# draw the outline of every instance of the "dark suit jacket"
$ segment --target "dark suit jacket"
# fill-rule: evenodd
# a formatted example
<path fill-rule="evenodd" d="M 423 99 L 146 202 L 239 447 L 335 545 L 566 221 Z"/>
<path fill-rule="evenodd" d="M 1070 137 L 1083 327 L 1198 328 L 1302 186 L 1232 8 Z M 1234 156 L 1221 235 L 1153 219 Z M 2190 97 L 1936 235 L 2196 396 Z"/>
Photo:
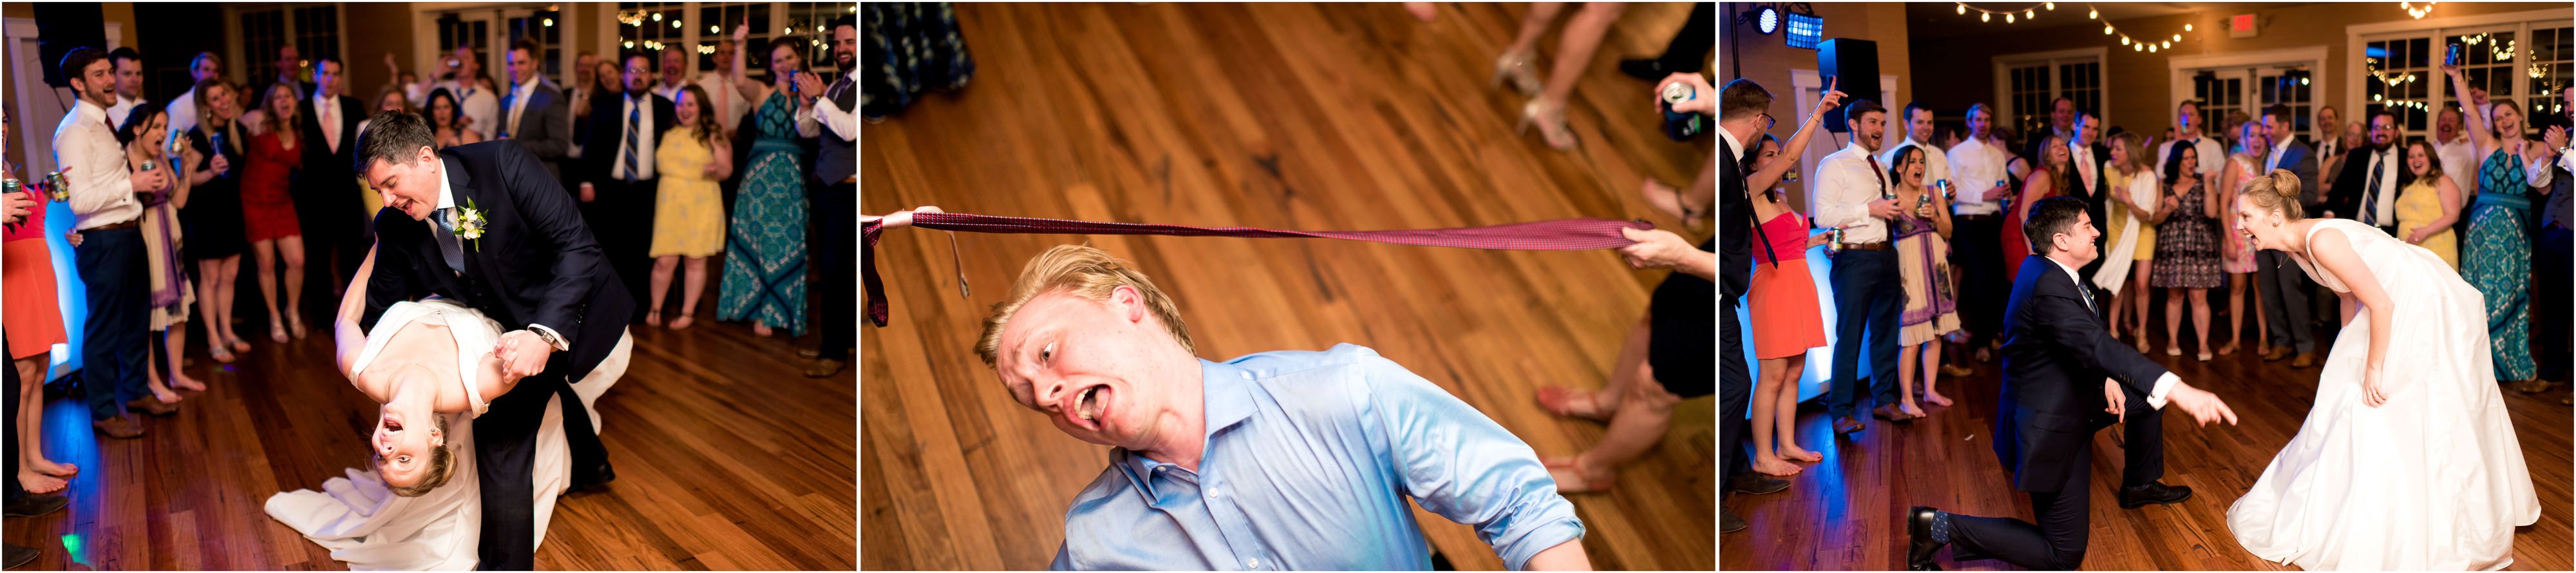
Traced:
<path fill-rule="evenodd" d="M 626 134 L 626 121 L 623 96 L 597 99 L 591 104 L 590 137 L 584 144 L 584 154 L 579 172 L 572 180 L 599 183 L 611 181 Z M 649 146 L 639 140 L 639 144 L 649 147 L 638 151 L 648 154 L 653 153 L 664 135 L 678 124 L 672 100 L 645 91 L 642 95 L 650 100 L 654 138 Z M 657 164 L 655 171 L 657 176 L 661 171 Z"/>
<path fill-rule="evenodd" d="M 479 239 L 463 242 L 465 271 L 461 276 L 448 268 L 428 223 L 387 208 L 375 220 L 379 240 L 375 268 L 368 285 L 361 325 L 370 328 L 393 303 L 439 294 L 481 311 L 510 331 L 541 323 L 566 338 L 571 350 L 551 356 L 541 376 L 563 376 L 566 382 L 577 382 L 613 350 L 635 305 L 569 196 L 521 144 L 495 141 L 446 148 L 439 152 L 458 207 L 472 206 L 484 215 L 486 232 Z"/>
<path fill-rule="evenodd" d="M 2347 151 L 2336 178 L 2336 188 L 2326 195 L 2324 208 L 2333 210 L 2339 218 L 2361 220 L 2361 209 L 2368 185 L 2371 148 L 2366 146 Z M 2388 161 L 2398 162 L 2398 178 L 2386 181 L 2387 189 L 2379 200 L 2391 203 L 2396 201 L 2406 175 L 2403 162 L 2404 148 L 2397 143 L 2392 143 Z M 2381 226 L 2393 229 L 2397 226 L 2392 215 L 2392 219 L 2380 221 Z M 2309 216 L 2322 216 L 2318 212 Z"/>
<path fill-rule="evenodd" d="M 2303 206 L 2309 207 L 2312 214 L 2324 205 L 2324 197 L 2319 193 L 2317 173 L 2319 162 L 2312 149 L 2306 143 L 2295 141 L 2283 151 L 2275 165 L 2266 165 L 2262 171 L 2267 174 L 2273 168 L 2288 169 L 2296 173 L 2300 180 Z"/>
<path fill-rule="evenodd" d="M 2076 282 L 2050 260 L 2034 254 L 2024 260 L 2010 296 L 2004 323 L 2003 366 L 2005 378 L 1996 420 L 1993 447 L 2004 467 L 2014 473 L 2014 488 L 2027 492 L 2049 492 L 2063 485 L 2068 472 L 2091 461 L 2086 454 L 2093 432 L 2114 422 L 2117 417 L 2103 411 L 2107 406 L 2101 381 L 2107 377 L 2118 380 L 2132 391 L 2131 399 L 2151 393 L 2154 383 L 2168 371 L 2112 337 L 2105 322 L 2088 308 Z"/>
<path fill-rule="evenodd" d="M 1721 297 L 1731 309 L 1735 298 L 1744 294 L 1749 288 L 1749 276 L 1752 266 L 1748 238 L 1753 230 L 1754 220 L 1753 209 L 1747 197 L 1746 175 L 1734 158 L 1732 147 L 1722 136 L 1719 140 L 1720 187 L 1721 191 L 1718 195 L 1723 222 L 1720 226 L 1730 230 L 1718 233 L 1722 236 L 1720 277 Z"/>
<path fill-rule="evenodd" d="M 365 215 L 353 163 L 359 143 L 357 125 L 370 117 L 360 100 L 345 95 L 319 101 L 309 97 L 297 104 L 302 126 L 299 141 L 303 166 L 290 185 L 300 202 L 322 210 L 314 215 L 341 214 L 302 222 L 308 235 L 314 235 L 317 240 L 330 240 L 334 237 L 355 236 L 361 229 Z M 337 104 L 333 112 L 339 119 L 336 152 L 327 142 L 316 109 L 317 103 L 323 105 Z"/>
<path fill-rule="evenodd" d="M 509 132 L 510 137 L 531 152 L 541 163 L 549 174 L 560 180 L 561 168 L 559 163 L 569 151 L 572 139 L 569 117 L 569 101 L 558 91 L 542 81 L 529 90 L 528 102 L 522 111 L 516 132 Z M 508 125 L 510 108 L 516 103 L 508 100 L 510 93 L 503 92 L 504 99 L 496 114 L 496 120 L 502 123 L 500 130 L 513 129 Z"/>

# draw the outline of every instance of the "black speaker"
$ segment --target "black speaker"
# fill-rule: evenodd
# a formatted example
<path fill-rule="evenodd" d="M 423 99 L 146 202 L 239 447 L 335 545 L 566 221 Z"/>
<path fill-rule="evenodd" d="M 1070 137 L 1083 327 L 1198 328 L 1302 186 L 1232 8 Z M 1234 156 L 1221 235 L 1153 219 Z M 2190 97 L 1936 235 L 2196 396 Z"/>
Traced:
<path fill-rule="evenodd" d="M 1827 81 L 1818 85 L 1832 85 L 1847 96 L 1840 105 L 1828 112 L 1823 121 L 1829 130 L 1837 133 L 1848 132 L 1848 127 L 1845 112 L 1853 101 L 1865 99 L 1880 103 L 1883 108 L 1888 103 L 1882 100 L 1877 79 L 1880 75 L 1877 46 L 1874 41 L 1845 38 L 1833 38 L 1820 43 L 1818 50 L 1818 64 L 1820 73 Z"/>
<path fill-rule="evenodd" d="M 91 47 L 106 51 L 101 3 L 53 2 L 31 3 L 36 18 L 45 83 L 55 87 L 69 87 L 60 69 L 62 58 L 68 52 L 79 47 Z"/>

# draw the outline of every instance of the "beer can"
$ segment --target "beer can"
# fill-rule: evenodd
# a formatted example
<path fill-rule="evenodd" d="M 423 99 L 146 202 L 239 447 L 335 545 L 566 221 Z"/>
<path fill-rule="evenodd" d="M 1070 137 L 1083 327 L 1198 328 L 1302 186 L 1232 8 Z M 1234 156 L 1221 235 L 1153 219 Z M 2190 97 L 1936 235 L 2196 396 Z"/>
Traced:
<path fill-rule="evenodd" d="M 69 192 L 69 185 L 66 177 L 59 170 L 48 174 L 46 178 L 46 187 L 50 198 L 57 202 L 66 202 L 70 201 Z"/>
<path fill-rule="evenodd" d="M 1697 99 L 1696 89 L 1685 82 L 1675 82 L 1667 85 L 1660 94 L 1663 117 L 1662 127 L 1665 134 L 1670 138 L 1677 141 L 1685 141 L 1700 134 L 1705 128 L 1706 118 L 1695 112 L 1678 112 L 1673 109 L 1674 104 Z"/>
<path fill-rule="evenodd" d="M 18 179 L 12 178 L 0 179 L 0 195 L 24 192 L 22 184 Z"/>

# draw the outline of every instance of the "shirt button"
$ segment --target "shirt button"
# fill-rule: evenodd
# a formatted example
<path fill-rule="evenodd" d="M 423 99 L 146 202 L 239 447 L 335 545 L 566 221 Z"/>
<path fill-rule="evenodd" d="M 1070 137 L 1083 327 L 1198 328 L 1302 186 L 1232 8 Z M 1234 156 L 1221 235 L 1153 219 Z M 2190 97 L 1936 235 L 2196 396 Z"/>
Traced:
<path fill-rule="evenodd" d="M 1245 379 L 1250 380 L 1254 378 L 1254 376 L 1247 372 L 1238 373 Z"/>
<path fill-rule="evenodd" d="M 1247 568 L 1252 569 L 1259 569 L 1259 562 L 1257 558 L 1253 558 L 1248 560 L 1247 561 Z"/>

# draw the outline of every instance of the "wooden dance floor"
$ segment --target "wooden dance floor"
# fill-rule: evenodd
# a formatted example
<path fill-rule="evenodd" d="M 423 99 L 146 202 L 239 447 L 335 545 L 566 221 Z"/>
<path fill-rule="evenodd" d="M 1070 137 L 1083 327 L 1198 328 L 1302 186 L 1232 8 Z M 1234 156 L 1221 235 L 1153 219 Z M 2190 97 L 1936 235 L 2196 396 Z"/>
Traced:
<path fill-rule="evenodd" d="M 1730 505 L 1750 526 L 1721 538 L 1723 570 L 1903 570 L 1906 509 L 1917 504 L 1965 514 L 2033 519 L 2027 496 L 2014 490 L 1991 448 L 1992 424 L 2001 378 L 1999 363 L 1973 364 L 1977 374 L 1966 378 L 1942 378 L 1939 385 L 1955 406 L 1923 405 L 1932 416 L 1903 427 L 1872 418 L 1869 429 L 1835 441 L 1828 416 L 1813 403 L 1803 405 L 1798 422 L 1798 444 L 1826 454 L 1823 463 L 1808 464 L 1783 493 L 1732 496 Z M 2259 559 L 2238 545 L 2226 524 L 2226 509 L 2259 478 L 2275 453 L 2295 436 L 2315 397 L 2318 368 L 2292 369 L 2289 360 L 2267 363 L 2248 350 L 2198 363 L 2188 340 L 2183 358 L 2163 355 L 2163 334 L 2157 331 L 2152 358 L 2189 383 L 2217 394 L 2239 415 L 2240 424 L 2201 427 L 2176 411 L 2165 416 L 2166 484 L 2192 487 L 2194 497 L 2179 504 L 2120 509 L 2115 501 L 2123 455 L 2107 430 L 2095 435 L 2090 539 L 2084 570 L 2284 570 L 2297 568 Z M 2542 394 L 2502 392 L 2543 510 L 2536 524 L 2516 529 L 2511 570 L 2567 571 L 2571 565 L 2571 471 L 2570 408 L 2559 402 L 2569 391 L 2563 388 Z M 1952 561 L 1953 548 L 1942 549 L 1937 560 L 1944 569 L 2019 569 L 1998 560 Z M 2331 333 L 2320 330 L 2316 347 L 2329 348 Z M 2222 313 L 2225 299 L 2213 293 L 2212 300 Z"/>
<path fill-rule="evenodd" d="M 1485 87 L 1493 59 L 1511 39 L 1526 5 L 1441 4 L 1439 20 L 1427 24 L 1388 4 L 959 4 L 957 16 L 980 69 L 961 93 L 927 95 L 898 118 L 863 128 L 864 213 L 879 214 L 928 204 L 963 213 L 1194 225 L 1356 230 L 1487 225 L 1570 217 L 1645 218 L 1674 229 L 1635 192 L 1644 175 L 1684 185 L 1715 152 L 1709 139 L 1681 145 L 1661 136 L 1648 113 L 1652 84 L 1618 74 L 1616 59 L 1659 53 L 1691 7 L 1686 4 L 1633 4 L 1605 41 L 1573 97 L 1572 123 L 1583 147 L 1565 154 L 1512 131 L 1523 97 Z M 1205 359 L 1271 350 L 1322 350 L 1340 342 L 1367 346 L 1445 388 L 1529 442 L 1542 455 L 1572 455 L 1600 439 L 1602 424 L 1553 418 L 1532 401 L 1541 386 L 1598 387 L 1664 271 L 1630 271 L 1613 252 L 1515 252 L 1397 246 L 1324 240 L 957 234 L 971 297 L 961 298 L 947 234 L 899 228 L 878 245 L 892 319 L 886 328 L 862 327 L 862 539 L 865 569 L 1044 569 L 1063 540 L 1063 515 L 1072 497 L 1104 469 L 1108 448 L 1077 441 L 1015 403 L 971 350 L 988 307 L 1003 296 L 1026 259 L 1053 245 L 1088 242 L 1134 263 L 1176 299 Z M 1712 400 L 1684 401 L 1661 445 L 1623 470 L 1612 493 L 1570 496 L 1587 528 L 1584 546 L 1601 569 L 1712 569 L 1715 565 Z M 1459 569 L 1500 569 L 1502 564 L 1470 528 L 1416 509 L 1430 543 Z M 1553 31 L 1540 44 L 1552 55 L 1558 42 Z M 1677 230 L 1696 243 L 1706 231 Z"/>
<path fill-rule="evenodd" d="M 744 325 L 704 320 L 685 331 L 636 326 L 630 368 L 597 403 L 606 446 L 618 477 L 603 489 L 561 496 L 534 566 L 546 570 L 849 570 L 855 566 L 854 371 L 823 379 L 805 379 L 795 348 L 811 348 L 813 339 L 757 338 Z M 192 337 L 187 372 L 209 386 L 206 392 L 188 392 L 175 415 L 145 418 L 146 435 L 120 441 L 93 432 L 84 400 L 55 394 L 45 407 L 45 448 L 54 461 L 77 464 L 82 471 L 67 491 L 70 507 L 45 516 L 9 519 L 6 541 L 44 550 L 27 570 L 211 570 L 346 569 L 329 552 L 263 513 L 265 500 L 278 491 L 317 488 L 366 461 L 365 439 L 379 408 L 335 372 L 329 334 L 317 326 L 308 338 L 281 345 L 268 342 L 257 319 L 239 328 L 257 346 L 230 366 L 211 361 Z M 712 319 L 715 280 L 698 316 Z"/>

